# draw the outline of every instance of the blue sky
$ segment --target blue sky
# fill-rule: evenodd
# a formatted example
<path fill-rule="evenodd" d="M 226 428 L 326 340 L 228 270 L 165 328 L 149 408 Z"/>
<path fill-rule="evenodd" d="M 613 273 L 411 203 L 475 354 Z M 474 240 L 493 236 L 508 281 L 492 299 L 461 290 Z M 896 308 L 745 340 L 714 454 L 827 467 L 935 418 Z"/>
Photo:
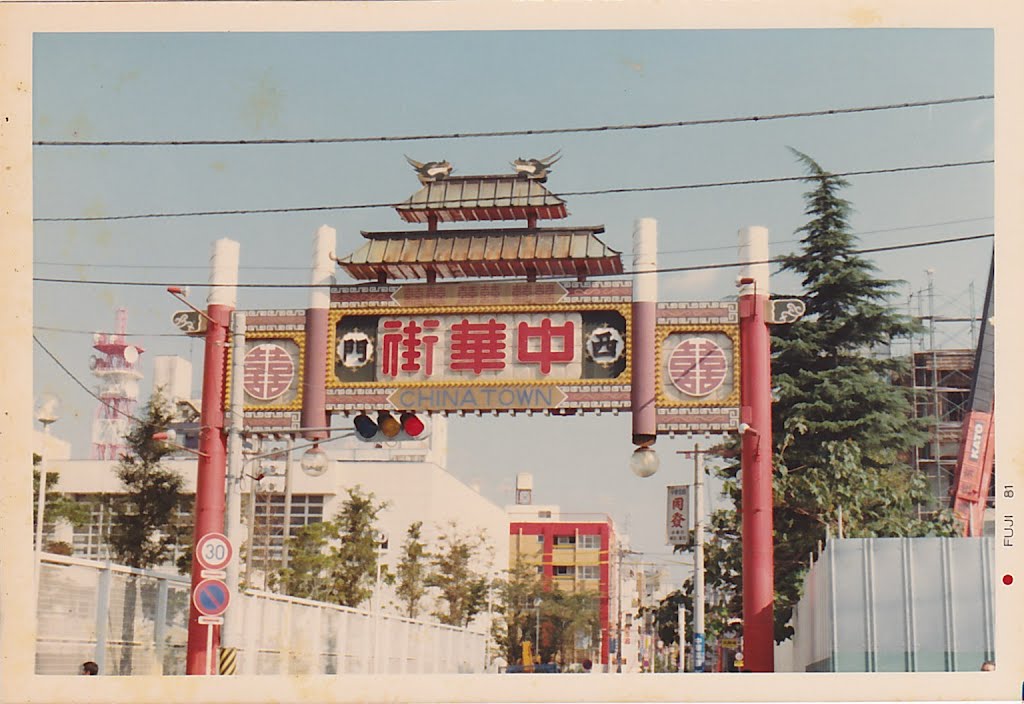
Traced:
<path fill-rule="evenodd" d="M 385 136 L 643 123 L 774 114 L 993 94 L 992 32 L 985 30 L 885 30 L 583 31 L 261 34 L 36 34 L 34 42 L 34 140 L 227 139 Z M 787 146 L 807 153 L 829 170 L 840 172 L 991 159 L 994 155 L 992 100 L 953 105 L 752 123 L 596 133 L 323 145 L 34 148 L 34 217 L 65 217 L 395 202 L 419 187 L 403 155 L 422 161 L 448 159 L 460 174 L 505 172 L 514 158 L 563 153 L 547 185 L 558 192 L 797 176 L 801 171 Z M 210 247 L 221 236 L 241 241 L 242 282 L 307 283 L 312 235 L 321 223 L 337 228 L 339 255 L 359 247 L 359 230 L 405 229 L 393 209 L 374 209 L 88 222 L 35 223 L 35 277 L 201 284 L 207 279 Z M 516 471 L 534 472 L 536 499 L 574 512 L 605 511 L 630 530 L 640 548 L 663 553 L 663 486 L 691 480 L 690 464 L 672 454 L 690 441 L 662 439 L 662 472 L 643 481 L 629 473 L 629 417 L 616 418 L 452 420 L 450 469 L 500 504 L 509 502 Z M 736 230 L 755 223 L 770 228 L 774 255 L 792 251 L 794 232 L 805 220 L 799 182 L 568 198 L 571 224 L 604 224 L 604 242 L 621 251 L 629 269 L 633 220 L 644 216 L 659 220 L 660 266 L 685 266 L 734 261 Z M 853 204 L 852 228 L 865 248 L 993 232 L 992 165 L 854 177 L 843 195 Z M 90 384 L 91 336 L 70 331 L 112 330 L 115 308 L 125 306 L 145 361 L 160 353 L 183 355 L 201 368 L 202 344 L 174 336 L 169 314 L 180 307 L 162 288 L 35 283 L 37 337 L 80 379 Z M 872 255 L 882 277 L 902 280 L 901 297 L 926 285 L 925 269 L 934 269 L 939 314 L 966 315 L 971 281 L 979 310 L 992 246 L 987 240 Z M 35 348 L 35 391 L 59 394 L 64 414 L 54 431 L 72 442 L 75 455 L 87 457 L 94 400 Z M 735 268 L 661 275 L 661 300 L 712 300 L 734 295 Z M 306 291 L 242 289 L 240 308 L 305 308 Z M 789 275 L 773 277 L 775 293 L 798 293 L 800 284 Z M 191 298 L 201 304 L 207 291 L 197 286 Z"/>

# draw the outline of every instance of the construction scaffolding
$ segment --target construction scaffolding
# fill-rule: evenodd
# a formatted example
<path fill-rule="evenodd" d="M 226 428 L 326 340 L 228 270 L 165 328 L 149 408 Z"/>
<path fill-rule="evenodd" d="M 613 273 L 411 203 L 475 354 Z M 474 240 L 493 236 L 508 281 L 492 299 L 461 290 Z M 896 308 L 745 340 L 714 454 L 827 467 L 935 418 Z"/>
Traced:
<path fill-rule="evenodd" d="M 918 508 L 923 513 L 931 513 L 947 508 L 955 475 L 962 434 L 963 419 L 967 410 L 974 364 L 974 351 L 969 349 L 931 350 L 912 353 L 912 374 L 909 382 L 913 390 L 915 418 L 927 419 L 929 427 L 929 439 L 925 445 L 915 450 L 914 467 L 926 477 L 931 491 L 929 504 Z"/>

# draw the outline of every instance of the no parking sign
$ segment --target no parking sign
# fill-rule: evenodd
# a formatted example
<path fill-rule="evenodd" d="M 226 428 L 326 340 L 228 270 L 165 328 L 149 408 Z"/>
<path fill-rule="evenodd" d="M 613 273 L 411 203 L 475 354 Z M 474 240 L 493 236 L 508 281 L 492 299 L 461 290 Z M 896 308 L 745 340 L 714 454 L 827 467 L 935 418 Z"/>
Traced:
<path fill-rule="evenodd" d="M 193 592 L 193 602 L 199 612 L 205 616 L 215 617 L 219 616 L 225 612 L 230 602 L 230 592 L 223 581 L 216 579 L 204 579 L 196 586 Z"/>

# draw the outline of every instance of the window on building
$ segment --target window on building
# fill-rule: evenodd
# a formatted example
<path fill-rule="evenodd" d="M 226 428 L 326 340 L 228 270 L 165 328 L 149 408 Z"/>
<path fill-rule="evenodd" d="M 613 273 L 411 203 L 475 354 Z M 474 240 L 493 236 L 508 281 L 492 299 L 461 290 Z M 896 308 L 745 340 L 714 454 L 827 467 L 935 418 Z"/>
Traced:
<path fill-rule="evenodd" d="M 119 502 L 123 500 L 124 494 L 72 494 L 72 498 L 78 503 L 87 506 L 89 511 L 89 521 L 83 525 L 73 527 L 72 538 L 72 554 L 77 557 L 92 559 L 101 559 L 114 558 L 109 545 L 109 538 Z M 173 516 L 171 529 L 179 536 L 177 542 L 172 544 L 172 551 L 167 560 L 173 564 L 191 546 L 192 536 L 194 495 L 184 495 Z"/>
<path fill-rule="evenodd" d="M 601 545 L 601 535 L 580 535 L 578 546 L 581 549 L 600 549 Z"/>
<path fill-rule="evenodd" d="M 556 577 L 565 577 L 574 576 L 575 570 L 574 566 L 570 565 L 554 565 L 553 572 Z"/>
<path fill-rule="evenodd" d="M 543 565 L 538 565 L 537 564 L 536 569 L 537 574 L 542 575 L 543 575 L 544 570 Z"/>
<path fill-rule="evenodd" d="M 558 546 L 561 545 L 573 545 L 576 543 L 576 539 L 575 535 L 555 535 L 554 538 L 554 545 Z"/>
<path fill-rule="evenodd" d="M 553 513 L 549 510 L 541 510 L 543 511 L 538 511 L 538 517 L 541 518 L 551 518 Z"/>
<path fill-rule="evenodd" d="M 283 553 L 285 504 L 283 494 L 266 492 L 257 494 L 253 542 L 253 560 L 258 569 L 273 569 L 276 563 L 280 561 Z M 290 521 L 290 534 L 302 527 L 323 521 L 324 496 L 295 494 L 292 498 Z"/>
<path fill-rule="evenodd" d="M 596 580 L 600 578 L 599 565 L 585 565 L 578 568 L 578 578 L 585 579 Z"/>
<path fill-rule="evenodd" d="M 544 534 L 540 534 L 536 536 L 536 538 L 538 543 L 543 544 L 544 542 Z"/>

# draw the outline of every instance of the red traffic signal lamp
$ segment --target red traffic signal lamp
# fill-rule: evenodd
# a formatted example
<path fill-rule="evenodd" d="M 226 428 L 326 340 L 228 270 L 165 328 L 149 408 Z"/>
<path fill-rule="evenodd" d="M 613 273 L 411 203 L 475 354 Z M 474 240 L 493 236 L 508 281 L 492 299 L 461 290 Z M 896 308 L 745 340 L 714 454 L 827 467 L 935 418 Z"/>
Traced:
<path fill-rule="evenodd" d="M 397 418 L 389 411 L 380 411 L 375 421 L 369 414 L 364 412 L 355 417 L 353 422 L 357 437 L 362 441 L 379 443 L 425 439 L 429 434 L 425 422 L 413 412 L 404 412 Z"/>

